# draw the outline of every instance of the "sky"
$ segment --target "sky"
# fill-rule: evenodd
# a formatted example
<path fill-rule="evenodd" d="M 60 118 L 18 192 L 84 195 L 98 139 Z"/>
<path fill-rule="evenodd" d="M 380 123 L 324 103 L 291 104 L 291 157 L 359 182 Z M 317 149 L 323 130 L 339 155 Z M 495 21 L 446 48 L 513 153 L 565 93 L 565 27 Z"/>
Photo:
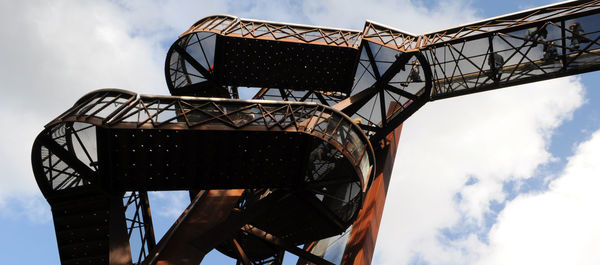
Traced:
<path fill-rule="evenodd" d="M 373 264 L 600 264 L 600 213 L 598 209 L 600 194 L 595 189 L 600 183 L 600 92 L 596 86 L 600 81 L 600 73 L 589 73 L 428 103 L 405 122 L 396 159 Z M 367 19 L 418 34 L 551 3 L 553 1 L 487 1 L 447 0 L 397 1 L 389 0 L 223 1 L 124 0 L 46 1 L 16 1 L 0 0 L 0 87 L 3 103 L 0 107 L 0 169 L 0 225 L 2 264 L 59 264 L 50 208 L 35 184 L 30 165 L 30 151 L 33 140 L 45 124 L 61 113 L 87 92 L 101 88 L 119 88 L 147 94 L 168 94 L 163 72 L 164 57 L 171 43 L 194 22 L 208 15 L 225 13 L 248 18 L 356 29 L 361 29 Z M 151 200 L 157 233 L 161 235 L 189 201 L 184 193 L 152 194 Z M 211 255 L 208 262 L 223 263 L 219 257 Z"/>

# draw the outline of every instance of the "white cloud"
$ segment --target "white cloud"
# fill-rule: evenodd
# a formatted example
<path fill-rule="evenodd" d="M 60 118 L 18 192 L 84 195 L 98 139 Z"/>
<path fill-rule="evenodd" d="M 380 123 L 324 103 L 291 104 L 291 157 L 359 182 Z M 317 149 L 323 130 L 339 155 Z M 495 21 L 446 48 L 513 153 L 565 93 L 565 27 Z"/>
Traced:
<path fill-rule="evenodd" d="M 176 220 L 182 213 L 186 209 L 190 202 L 189 193 L 186 191 L 168 191 L 164 192 L 153 192 L 149 193 L 149 197 L 152 205 L 152 213 L 159 216 L 169 219 Z"/>
<path fill-rule="evenodd" d="M 472 229 L 466 233 L 478 233 L 482 228 L 485 214 L 489 213 L 491 201 L 504 202 L 506 195 L 502 188 L 504 183 L 511 180 L 519 182 L 532 176 L 539 166 L 551 160 L 551 154 L 547 151 L 551 133 L 561 122 L 570 117 L 572 111 L 583 103 L 583 89 L 577 78 L 565 78 L 430 103 L 406 121 L 401 138 L 396 161 L 388 195 L 378 242 L 378 263 L 389 264 L 406 264 L 416 257 L 437 264 L 451 264 L 458 260 L 468 261 L 476 251 L 465 249 L 466 239 L 446 240 L 440 231 L 458 226 L 470 225 Z M 470 177 L 479 180 L 471 185 L 465 185 Z M 474 238 L 469 238 L 472 246 Z M 457 194 L 463 198 L 458 201 Z"/>
<path fill-rule="evenodd" d="M 52 221 L 52 217 L 50 207 L 45 199 L 41 194 L 32 196 L 12 197 L 10 203 L 0 201 L 0 219 L 5 219 L 15 221 L 27 221 L 34 224 L 46 224 Z"/>
<path fill-rule="evenodd" d="M 2 164 L 2 170 L 0 174 L 0 203 L 4 200 L 6 196 L 20 196 L 24 192 L 31 195 L 39 192 L 32 173 L 30 159 L 30 151 L 35 136 L 41 127 L 39 118 L 27 111 L 20 111 L 17 109 L 0 107 L 0 124 L 3 124 L 3 132 L 0 141 L 0 160 Z M 0 210 L 4 207 L 0 204 Z M 10 131 L 11 129 L 19 131 Z"/>
<path fill-rule="evenodd" d="M 500 215 L 497 223 L 490 232 L 490 245 L 481 248 L 482 257 L 477 264 L 596 264 L 600 263 L 600 243 L 598 239 L 600 235 L 600 213 L 597 209 L 600 201 L 600 194 L 596 191 L 600 184 L 600 163 L 600 131 L 596 131 L 590 140 L 579 145 L 574 156 L 570 158 L 568 163 L 562 175 L 551 183 L 548 191 L 538 194 L 532 194 L 520 196 L 510 203 Z"/>
<path fill-rule="evenodd" d="M 459 0 L 449 1 L 441 1 L 437 4 L 432 6 L 427 6 L 423 3 L 419 1 L 404 1 L 382 0 L 371 1 L 351 0 L 335 0 L 329 1 L 309 0 L 303 2 L 303 7 L 304 13 L 311 21 L 321 25 L 340 27 L 350 27 L 355 29 L 362 30 L 365 20 L 372 20 L 395 27 L 399 29 L 419 34 L 437 30 L 473 21 L 477 19 L 477 11 L 468 6 L 468 1 Z"/>
<path fill-rule="evenodd" d="M 123 18 L 127 14 L 111 3 L 83 1 L 79 2 L 63 1 L 24 1 L 10 2 L 2 1 L 0 5 L 0 33 L 4 38 L 0 48 L 0 73 L 2 101 L 0 108 L 0 120 L 3 130 L 0 140 L 0 155 L 2 171 L 0 178 L 0 200 L 13 196 L 25 196 L 39 193 L 30 168 L 30 151 L 34 138 L 42 129 L 45 124 L 72 105 L 80 97 L 92 90 L 107 87 L 115 87 L 149 93 L 166 93 L 162 68 L 163 52 L 157 44 L 141 36 L 132 36 L 132 27 Z"/>

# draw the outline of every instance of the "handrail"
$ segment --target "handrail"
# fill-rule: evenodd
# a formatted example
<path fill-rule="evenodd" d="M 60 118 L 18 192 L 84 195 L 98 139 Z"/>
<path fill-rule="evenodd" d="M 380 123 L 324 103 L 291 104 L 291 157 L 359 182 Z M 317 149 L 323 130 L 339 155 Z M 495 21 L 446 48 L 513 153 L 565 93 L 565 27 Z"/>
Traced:
<path fill-rule="evenodd" d="M 104 128 L 133 129 L 199 130 L 215 128 L 234 130 L 255 130 L 259 127 L 267 131 L 292 131 L 309 134 L 320 139 L 341 150 L 354 167 L 365 191 L 374 177 L 375 159 L 373 149 L 369 140 L 358 125 L 343 113 L 327 106 L 306 102 L 290 102 L 258 100 L 241 100 L 206 98 L 181 96 L 166 96 L 138 95 L 125 91 L 105 89 L 89 93 L 73 107 L 59 117 L 48 124 L 43 134 L 49 134 L 59 125 L 69 123 L 85 123 Z M 69 136 L 70 131 L 65 131 L 61 137 Z"/>

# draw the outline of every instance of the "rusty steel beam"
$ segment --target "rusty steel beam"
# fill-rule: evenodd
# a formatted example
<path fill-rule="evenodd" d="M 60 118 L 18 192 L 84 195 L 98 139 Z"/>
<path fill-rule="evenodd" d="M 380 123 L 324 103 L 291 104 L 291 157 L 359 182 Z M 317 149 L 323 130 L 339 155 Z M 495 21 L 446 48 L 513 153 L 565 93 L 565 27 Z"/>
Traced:
<path fill-rule="evenodd" d="M 125 213 L 123 204 L 122 195 L 116 196 L 110 196 L 110 209 L 109 232 L 109 265 L 128 265 L 132 264 L 132 258 L 131 251 L 125 218 Z"/>
<path fill-rule="evenodd" d="M 577 1 L 565 2 L 519 12 L 455 27 L 420 35 L 413 34 L 371 21 L 366 22 L 362 32 L 354 30 L 341 29 L 258 20 L 239 18 L 232 16 L 219 15 L 206 17 L 197 22 L 179 37 L 198 32 L 210 32 L 227 36 L 289 42 L 358 48 L 362 39 L 393 49 L 404 52 L 412 52 L 433 45 L 438 45 L 445 42 L 462 41 L 485 34 L 504 31 L 517 28 L 525 28 L 541 21 L 575 17 L 579 15 L 596 12 L 600 5 L 600 1 L 595 0 L 591 1 Z M 310 33 L 313 37 L 307 38 Z"/>
<path fill-rule="evenodd" d="M 302 249 L 290 244 L 279 238 L 260 229 L 250 225 L 245 225 L 241 230 L 253 236 L 261 239 L 269 243 L 279 247 L 293 254 L 306 261 L 311 262 L 317 265 L 336 265 L 324 259 Z"/>
<path fill-rule="evenodd" d="M 238 260 L 242 260 L 240 261 L 244 264 L 242 265 L 251 265 L 251 261 L 250 260 L 245 252 L 242 247 L 234 237 L 232 240 L 232 242 L 238 255 Z"/>
<path fill-rule="evenodd" d="M 140 191 L 139 193 L 141 206 L 141 210 L 144 224 L 145 234 L 146 243 L 149 250 L 153 249 L 156 245 L 156 242 L 150 207 L 148 196 L 146 191 Z"/>
<path fill-rule="evenodd" d="M 171 228 L 160 241 L 156 247 L 142 264 L 147 265 L 195 265 L 199 264 L 207 253 L 220 242 L 210 241 L 210 237 L 202 240 L 213 247 L 199 249 L 196 243 L 198 237 L 208 233 L 227 220 L 243 192 L 242 188 L 234 190 L 216 190 L 206 191 L 198 194 L 188 207 Z M 235 227 L 233 232 L 240 228 Z M 227 231 L 219 231 L 225 233 Z"/>
<path fill-rule="evenodd" d="M 212 32 L 226 36 L 250 38 L 268 40 L 310 44 L 331 46 L 348 47 L 354 47 L 359 43 L 362 35 L 359 31 L 326 27 L 319 27 L 307 25 L 284 23 L 241 18 L 230 16 L 216 15 L 218 16 L 211 16 L 201 19 L 179 37 L 198 32 Z"/>
<path fill-rule="evenodd" d="M 354 264 L 357 265 L 367 265 L 371 264 L 381 221 L 386 198 L 400 136 L 402 129 L 402 124 L 386 136 L 383 147 L 379 146 L 376 151 L 376 155 L 378 160 L 376 177 L 367 193 L 363 207 L 353 225 L 350 237 L 345 249 L 343 259 L 341 264 L 346 265 Z"/>

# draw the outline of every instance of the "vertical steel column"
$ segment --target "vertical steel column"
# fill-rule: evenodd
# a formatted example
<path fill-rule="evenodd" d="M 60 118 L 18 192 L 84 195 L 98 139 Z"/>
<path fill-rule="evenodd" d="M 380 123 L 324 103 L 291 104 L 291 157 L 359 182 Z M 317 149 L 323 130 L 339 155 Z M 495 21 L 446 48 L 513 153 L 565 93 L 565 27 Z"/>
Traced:
<path fill-rule="evenodd" d="M 567 67 L 567 60 L 566 37 L 567 39 L 566 33 L 565 26 L 566 28 L 565 21 L 566 20 L 561 20 L 560 24 L 561 30 L 561 40 L 562 50 L 561 48 L 562 53 L 561 60 L 563 65 L 562 70 L 562 71 L 566 71 Z"/>
<path fill-rule="evenodd" d="M 382 217 L 387 192 L 395 158 L 398 143 L 402 128 L 402 124 L 386 136 L 383 142 L 382 146 L 374 146 L 377 161 L 376 176 L 367 194 L 362 208 L 353 226 L 351 234 L 345 249 L 341 265 L 356 264 L 367 265 L 371 264 L 379 228 Z"/>
<path fill-rule="evenodd" d="M 211 190 L 198 194 L 179 218 L 142 263 L 144 265 L 195 265 L 200 263 L 206 254 L 222 241 L 232 237 L 235 232 L 239 231 L 240 225 L 232 221 L 231 213 L 244 190 L 242 189 L 235 189 L 231 190 Z"/>
<path fill-rule="evenodd" d="M 132 264 L 132 259 L 128 233 L 127 232 L 127 227 L 125 213 L 125 209 L 123 205 L 123 194 L 116 195 L 110 195 L 110 204 L 109 235 L 109 265 L 128 265 Z"/>
<path fill-rule="evenodd" d="M 156 243 L 151 213 L 148 196 L 146 191 L 140 191 L 139 194 L 142 214 L 144 226 L 144 233 L 148 250 L 149 251 L 155 247 Z"/>

